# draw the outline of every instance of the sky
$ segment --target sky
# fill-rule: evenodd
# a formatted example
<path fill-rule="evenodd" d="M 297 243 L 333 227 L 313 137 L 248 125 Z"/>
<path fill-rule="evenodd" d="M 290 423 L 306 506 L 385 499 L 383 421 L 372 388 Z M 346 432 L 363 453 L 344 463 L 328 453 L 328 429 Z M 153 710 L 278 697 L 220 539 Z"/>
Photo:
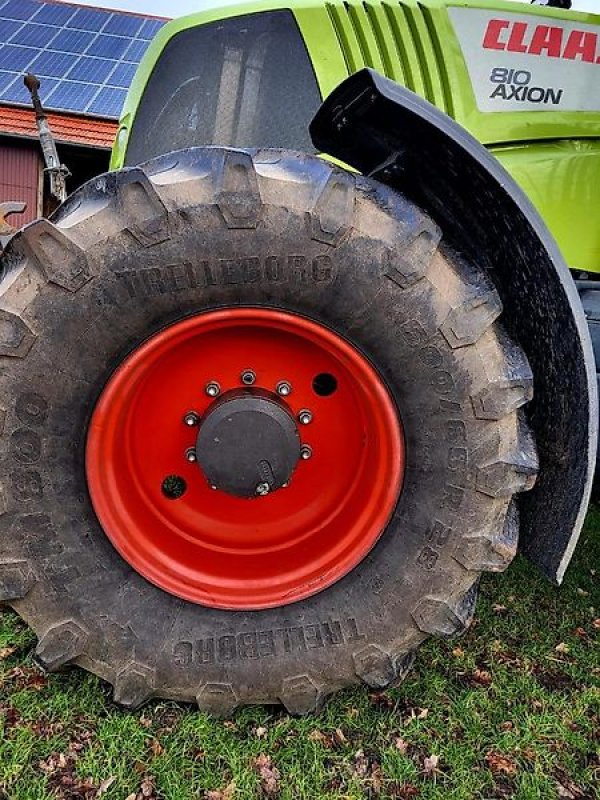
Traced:
<path fill-rule="evenodd" d="M 214 4 L 210 0 L 75 0 L 82 4 L 133 11 L 169 17 L 176 16 L 181 16 L 199 11 Z M 594 12 L 600 14 L 600 0 L 573 0 L 573 9 Z M 526 3 L 530 0 L 521 0 Z"/>

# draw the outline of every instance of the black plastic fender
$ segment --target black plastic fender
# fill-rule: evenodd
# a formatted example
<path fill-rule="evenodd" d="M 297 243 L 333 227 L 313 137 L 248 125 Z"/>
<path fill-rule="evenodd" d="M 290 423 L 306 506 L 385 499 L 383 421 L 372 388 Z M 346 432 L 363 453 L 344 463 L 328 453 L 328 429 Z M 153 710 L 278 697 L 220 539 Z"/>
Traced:
<path fill-rule="evenodd" d="M 327 98 L 311 123 L 311 135 L 316 148 L 403 192 L 428 212 L 443 229 L 446 241 L 487 269 L 504 303 L 503 324 L 527 354 L 534 374 L 534 399 L 526 408 L 539 450 L 540 474 L 533 490 L 519 497 L 521 516 L 521 550 L 550 579 L 560 584 L 571 557 L 584 521 L 592 487 L 598 435 L 598 396 L 593 352 L 584 314 L 572 277 L 551 234 L 527 197 L 494 157 L 460 125 L 422 98 L 367 68 L 349 77 Z"/>

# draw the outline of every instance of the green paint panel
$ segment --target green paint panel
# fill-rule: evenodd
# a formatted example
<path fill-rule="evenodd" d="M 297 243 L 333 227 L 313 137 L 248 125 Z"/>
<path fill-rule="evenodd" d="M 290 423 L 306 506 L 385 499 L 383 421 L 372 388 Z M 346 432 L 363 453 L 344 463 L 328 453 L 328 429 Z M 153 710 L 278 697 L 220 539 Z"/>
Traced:
<path fill-rule="evenodd" d="M 566 20 L 572 26 L 595 26 L 600 35 L 600 16 L 495 0 L 355 0 L 296 0 L 292 0 L 284 6 L 277 0 L 260 0 L 233 5 L 216 3 L 198 14 L 171 22 L 160 31 L 142 61 L 127 98 L 111 163 L 114 169 L 123 165 L 132 124 L 144 89 L 165 45 L 177 34 L 189 28 L 232 17 L 287 8 L 292 10 L 311 59 L 323 98 L 350 73 L 368 65 L 413 90 L 455 118 L 494 153 L 531 198 L 557 240 L 570 267 L 600 272 L 600 226 L 592 215 L 600 206 L 600 111 L 523 110 L 479 111 L 464 54 L 455 29 L 455 14 L 464 15 L 470 12 L 502 19 L 516 14 L 533 25 L 543 16 L 543 23 L 551 26 Z"/>

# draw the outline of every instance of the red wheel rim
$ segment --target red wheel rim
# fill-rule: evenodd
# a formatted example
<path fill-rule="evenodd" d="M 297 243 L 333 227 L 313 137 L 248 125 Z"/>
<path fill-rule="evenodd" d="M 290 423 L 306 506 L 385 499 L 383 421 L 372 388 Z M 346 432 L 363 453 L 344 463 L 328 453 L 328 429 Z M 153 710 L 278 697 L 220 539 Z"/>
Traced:
<path fill-rule="evenodd" d="M 93 413 L 87 438 L 86 469 L 91 500 L 104 531 L 124 559 L 143 576 L 171 594 L 207 606 L 230 609 L 257 609 L 284 605 L 313 595 L 343 577 L 364 558 L 385 529 L 398 499 L 404 471 L 404 441 L 396 408 L 378 373 L 352 345 L 328 329 L 299 315 L 266 309 L 244 308 L 204 312 L 160 331 L 129 355 L 110 378 Z M 309 424 L 296 423 L 301 442 L 312 449 L 308 458 L 297 462 L 288 486 L 250 499 L 212 488 L 198 463 L 189 462 L 199 430 L 183 422 L 191 409 L 203 420 L 235 390 L 248 397 L 261 392 L 294 419 L 306 408 L 313 414 Z M 173 499 L 173 490 L 173 475 L 185 481 L 185 493 Z M 240 376 L 249 369 L 257 376 L 252 387 L 244 389 Z M 222 391 L 217 399 L 207 395 L 207 387 L 216 381 Z M 293 388 L 287 397 L 276 393 L 282 381 Z"/>

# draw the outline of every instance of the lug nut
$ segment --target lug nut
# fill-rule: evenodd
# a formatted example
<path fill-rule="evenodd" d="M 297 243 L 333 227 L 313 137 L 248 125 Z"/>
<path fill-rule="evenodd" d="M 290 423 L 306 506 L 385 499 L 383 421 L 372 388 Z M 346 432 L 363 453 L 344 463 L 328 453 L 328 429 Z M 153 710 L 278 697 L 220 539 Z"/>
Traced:
<path fill-rule="evenodd" d="M 216 485 L 212 484 L 210 484 L 210 489 L 213 490 L 217 490 L 218 487 Z"/>
<path fill-rule="evenodd" d="M 256 487 L 256 494 L 260 496 L 264 496 L 268 494 L 270 491 L 270 487 L 268 483 L 266 482 L 260 482 Z"/>
<path fill-rule="evenodd" d="M 205 389 L 205 393 L 210 397 L 215 397 L 219 395 L 220 391 L 220 387 L 218 383 L 213 380 L 206 385 Z"/>
<path fill-rule="evenodd" d="M 284 397 L 289 395 L 292 390 L 291 384 L 285 381 L 280 381 L 276 387 L 276 391 L 279 395 Z"/>
<path fill-rule="evenodd" d="M 191 463 L 195 463 L 197 461 L 197 457 L 196 452 L 194 448 L 188 448 L 186 451 L 185 456 L 187 461 Z"/>
<path fill-rule="evenodd" d="M 184 419 L 184 424 L 189 427 L 193 427 L 199 425 L 200 421 L 200 416 L 194 411 L 190 411 L 185 414 Z"/>
<path fill-rule="evenodd" d="M 298 419 L 301 424 L 305 425 L 309 424 L 312 420 L 313 416 L 311 411 L 307 409 L 302 409 L 298 414 Z"/>
<path fill-rule="evenodd" d="M 306 460 L 310 459 L 312 455 L 312 448 L 308 445 L 303 445 L 300 451 L 300 455 L 301 459 Z"/>
<path fill-rule="evenodd" d="M 251 370 L 245 370 L 241 375 L 241 380 L 244 385 L 253 385 L 256 380 L 256 374 Z"/>

